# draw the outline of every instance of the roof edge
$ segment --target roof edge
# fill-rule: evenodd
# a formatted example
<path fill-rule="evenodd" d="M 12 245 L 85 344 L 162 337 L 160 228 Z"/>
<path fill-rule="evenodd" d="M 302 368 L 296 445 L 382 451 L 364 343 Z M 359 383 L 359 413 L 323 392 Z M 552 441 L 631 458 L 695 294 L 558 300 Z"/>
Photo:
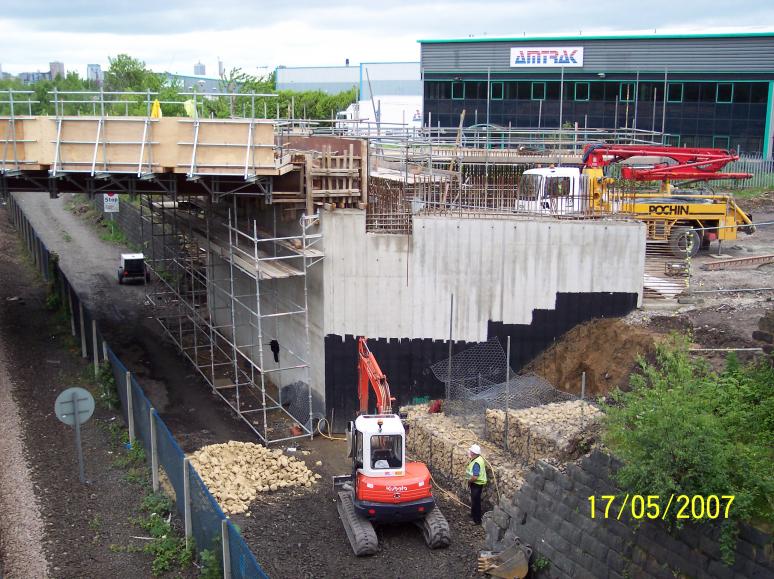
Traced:
<path fill-rule="evenodd" d="M 673 34 L 608 35 L 568 36 L 560 35 L 509 37 L 486 37 L 439 39 L 420 39 L 416 41 L 421 44 L 464 43 L 499 42 L 559 41 L 600 40 L 681 39 L 724 38 L 769 37 L 774 37 L 774 32 L 738 32 L 736 33 L 695 33 Z"/>

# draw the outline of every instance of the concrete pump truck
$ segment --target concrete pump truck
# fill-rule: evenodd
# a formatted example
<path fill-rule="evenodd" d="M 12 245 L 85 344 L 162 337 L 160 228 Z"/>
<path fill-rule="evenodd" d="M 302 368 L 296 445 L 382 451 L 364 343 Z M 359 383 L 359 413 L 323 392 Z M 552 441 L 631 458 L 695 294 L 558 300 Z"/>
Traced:
<path fill-rule="evenodd" d="M 707 248 L 712 241 L 735 240 L 739 231 L 751 235 L 755 230 L 751 216 L 740 208 L 729 194 L 716 194 L 710 190 L 676 188 L 671 181 L 679 181 L 684 184 L 692 182 L 750 178 L 750 174 L 720 172 L 728 163 L 738 160 L 738 156 L 726 150 L 709 148 L 680 148 L 668 146 L 589 144 L 583 150 L 582 167 L 554 167 L 525 170 L 520 180 L 516 210 L 540 211 L 565 216 L 607 213 L 629 214 L 647 225 L 647 241 L 668 241 L 672 253 L 678 257 L 694 256 L 702 248 Z M 632 186 L 624 189 L 620 180 L 607 176 L 605 171 L 611 164 L 624 162 L 631 163 L 621 167 L 620 179 L 638 182 L 657 181 L 662 183 L 658 191 L 638 191 Z"/>

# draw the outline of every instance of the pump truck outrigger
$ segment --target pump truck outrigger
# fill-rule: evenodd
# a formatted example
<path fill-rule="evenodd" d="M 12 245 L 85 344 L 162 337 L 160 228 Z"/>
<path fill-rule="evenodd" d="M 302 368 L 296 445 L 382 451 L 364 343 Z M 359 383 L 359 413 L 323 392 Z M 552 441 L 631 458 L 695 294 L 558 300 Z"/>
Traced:
<path fill-rule="evenodd" d="M 683 148 L 654 145 L 630 145 L 590 144 L 583 149 L 583 169 L 575 167 L 541 168 L 524 171 L 519 184 L 519 209 L 541 210 L 560 215 L 584 214 L 600 212 L 629 214 L 647 224 L 647 241 L 667 241 L 674 256 L 680 257 L 694 256 L 702 248 L 707 248 L 712 241 L 735 240 L 738 230 L 751 235 L 755 230 L 751 216 L 740 208 L 730 195 L 716 194 L 710 190 L 676 189 L 671 181 L 690 182 L 750 178 L 749 173 L 725 173 L 721 171 L 728 163 L 738 160 L 738 155 L 722 149 L 706 148 Z M 628 160 L 638 161 L 638 165 L 630 165 L 621 167 L 621 179 L 636 181 L 661 181 L 659 191 L 644 192 L 622 191 L 617 180 L 605 175 L 605 167 Z"/>
<path fill-rule="evenodd" d="M 412 522 L 421 529 L 426 544 L 432 549 L 447 547 L 450 543 L 449 525 L 433 498 L 430 474 L 426 464 L 418 462 L 407 462 L 405 450 L 405 430 L 402 418 L 392 412 L 393 398 L 386 378 L 368 347 L 366 337 L 358 337 L 358 378 L 359 416 L 348 424 L 346 434 L 349 457 L 353 459 L 352 474 L 333 477 L 334 489 L 337 494 L 337 509 L 355 555 L 362 556 L 375 554 L 378 549 L 378 540 L 373 524 L 382 524 Z M 369 414 L 369 385 L 376 395 L 376 414 Z"/>

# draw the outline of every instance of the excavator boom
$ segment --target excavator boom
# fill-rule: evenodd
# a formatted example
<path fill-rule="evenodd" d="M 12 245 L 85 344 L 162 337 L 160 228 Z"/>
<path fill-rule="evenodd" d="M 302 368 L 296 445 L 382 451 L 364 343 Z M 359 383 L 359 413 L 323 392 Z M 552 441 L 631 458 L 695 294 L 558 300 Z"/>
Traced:
<path fill-rule="evenodd" d="M 378 414 L 392 414 L 392 403 L 394 399 L 391 395 L 387 379 L 367 345 L 367 338 L 360 336 L 358 340 L 358 386 L 359 408 L 360 414 L 368 414 L 369 392 L 369 384 L 374 391 L 376 398 L 376 409 Z"/>

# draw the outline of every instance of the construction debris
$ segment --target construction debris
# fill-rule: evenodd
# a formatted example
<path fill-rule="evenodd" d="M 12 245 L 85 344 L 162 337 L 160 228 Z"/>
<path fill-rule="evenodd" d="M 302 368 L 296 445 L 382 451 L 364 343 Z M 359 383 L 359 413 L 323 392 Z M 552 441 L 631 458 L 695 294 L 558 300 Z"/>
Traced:
<path fill-rule="evenodd" d="M 575 400 L 519 410 L 509 410 L 507 430 L 508 450 L 517 455 L 531 465 L 539 459 L 555 459 L 562 462 L 576 459 L 587 451 L 598 436 L 601 420 L 604 414 L 594 406 L 584 401 Z M 489 409 L 486 411 L 487 439 L 499 446 L 505 447 L 506 432 L 505 415 L 503 410 Z"/>
<path fill-rule="evenodd" d="M 270 450 L 263 446 L 253 443 L 232 441 L 225 443 L 212 445 L 201 448 L 190 456 L 191 462 L 225 513 L 230 514 L 245 512 L 260 492 L 272 492 L 283 488 L 310 487 L 321 476 L 308 469 L 303 461 L 283 454 L 282 449 Z"/>

